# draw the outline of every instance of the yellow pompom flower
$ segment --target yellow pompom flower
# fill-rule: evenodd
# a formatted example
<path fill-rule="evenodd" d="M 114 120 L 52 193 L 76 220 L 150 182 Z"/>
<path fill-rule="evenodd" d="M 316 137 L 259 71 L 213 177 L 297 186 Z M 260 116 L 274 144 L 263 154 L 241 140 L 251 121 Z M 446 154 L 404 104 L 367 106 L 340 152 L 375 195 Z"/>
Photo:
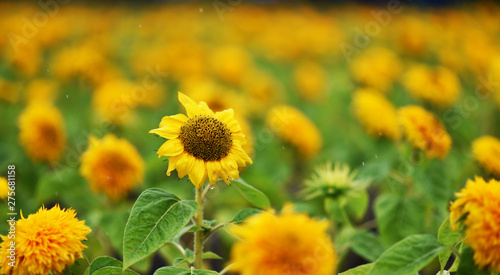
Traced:
<path fill-rule="evenodd" d="M 163 117 L 159 128 L 149 131 L 168 140 L 157 151 L 158 157 L 165 156 L 169 157 L 168 176 L 173 170 L 177 170 L 179 178 L 189 175 L 189 180 L 199 189 L 208 178 L 213 187 L 219 178 L 230 184 L 229 179 L 239 179 L 238 167 L 244 167 L 248 163 L 252 165 L 252 161 L 242 147 L 246 144 L 246 139 L 238 122 L 234 117 L 234 111 L 230 109 L 220 112 L 214 112 L 203 102 L 197 103 L 179 91 L 178 96 L 180 103 L 185 107 L 187 115 L 181 114 Z"/>
<path fill-rule="evenodd" d="M 120 139 L 112 134 L 107 134 L 101 141 L 94 136 L 89 137 L 89 147 L 81 157 L 81 163 L 80 172 L 83 177 L 88 180 L 91 188 L 95 192 L 103 192 L 109 197 L 113 199 L 117 199 L 125 195 L 136 185 L 142 182 L 144 177 L 144 162 L 141 156 L 133 145 L 124 139 Z"/>
<path fill-rule="evenodd" d="M 354 79 L 360 83 L 384 92 L 388 92 L 390 89 L 395 79 L 400 75 L 402 66 L 400 61 L 396 55 L 390 50 L 383 48 L 372 48 L 363 52 L 359 57 L 352 61 L 350 68 L 352 72 Z"/>
<path fill-rule="evenodd" d="M 430 68 L 430 67 L 423 65 L 416 65 L 408 70 L 403 79 L 403 84 L 413 97 L 424 100 L 437 106 L 448 107 L 454 104 L 460 94 L 460 82 L 457 76 L 449 70 L 443 67 Z"/>
<path fill-rule="evenodd" d="M 325 96 L 326 88 L 326 75 L 322 67 L 317 62 L 307 61 L 303 61 L 294 69 L 293 76 L 294 82 L 301 96 L 307 100 L 311 101 L 315 101 L 319 100 Z"/>
<path fill-rule="evenodd" d="M 375 137 L 385 136 L 393 140 L 398 140 L 401 136 L 401 132 L 398 123 L 395 107 L 385 96 L 374 90 L 368 88 L 366 89 L 361 89 L 354 93 L 352 106 L 354 114 L 369 134 Z"/>
<path fill-rule="evenodd" d="M 67 138 L 65 130 L 65 126 L 63 118 L 59 110 L 55 107 L 48 104 L 30 104 L 27 108 L 23 110 L 19 117 L 18 122 L 20 130 L 19 137 L 22 145 L 29 156 L 35 161 L 41 161 L 54 162 L 59 159 L 66 146 L 66 142 Z"/>
<path fill-rule="evenodd" d="M 498 222 L 500 199 L 500 182 L 493 179 L 486 183 L 483 178 L 476 176 L 474 181 L 468 180 L 465 187 L 458 193 L 454 194 L 458 199 L 451 203 L 450 210 L 450 222 L 453 230 L 457 230 L 462 222 L 465 226 L 465 232 L 466 236 L 465 243 L 471 247 L 474 251 L 473 261 L 481 268 L 488 266 L 496 270 L 500 270 L 500 234 L 500 223 Z"/>
<path fill-rule="evenodd" d="M 267 126 L 280 137 L 280 138 L 296 147 L 301 154 L 305 157 L 311 157 L 317 154 L 322 145 L 322 137 L 316 125 L 304 114 L 298 109 L 294 107 L 285 105 L 279 105 L 270 110 L 267 116 L 266 121 Z"/>
<path fill-rule="evenodd" d="M 484 136 L 477 139 L 472 142 L 472 152 L 475 159 L 488 171 L 500 177 L 500 140 L 492 136 Z"/>
<path fill-rule="evenodd" d="M 329 223 L 325 220 L 320 221 L 311 218 L 305 214 L 294 213 L 291 205 L 286 205 L 279 216 L 268 212 L 263 212 L 247 218 L 242 226 L 233 228 L 232 232 L 242 239 L 234 244 L 231 253 L 231 263 L 235 265 L 231 269 L 242 275 L 258 275 L 262 274 L 271 275 L 293 274 L 298 275 L 330 275 L 335 273 L 337 258 L 333 244 L 327 233 Z"/>
<path fill-rule="evenodd" d="M 65 269 L 73 264 L 75 260 L 83 257 L 82 251 L 87 247 L 82 242 L 91 231 L 89 227 L 84 224 L 85 220 L 79 221 L 76 217 L 76 212 L 72 209 L 60 209 L 59 204 L 49 210 L 43 207 L 39 209 L 37 213 L 31 214 L 26 218 L 23 217 L 16 222 L 15 248 L 16 250 L 16 263 L 15 268 L 9 265 L 10 259 L 8 258 L 11 239 L 6 236 L 1 236 L 3 241 L 0 245 L 0 274 L 23 275 L 47 275 L 51 272 L 55 274 L 61 274 Z"/>
<path fill-rule="evenodd" d="M 7 197 L 8 196 L 9 188 L 7 179 L 4 177 L 0 177 L 0 199 L 3 199 Z"/>
<path fill-rule="evenodd" d="M 427 158 L 432 158 L 436 157 L 441 159 L 445 158 L 451 146 L 452 141 L 444 126 L 441 123 L 432 113 L 419 106 L 410 105 L 400 108 L 398 111 L 398 116 L 400 124 L 403 128 L 404 134 L 407 140 L 412 143 L 413 147 L 424 151 Z"/>

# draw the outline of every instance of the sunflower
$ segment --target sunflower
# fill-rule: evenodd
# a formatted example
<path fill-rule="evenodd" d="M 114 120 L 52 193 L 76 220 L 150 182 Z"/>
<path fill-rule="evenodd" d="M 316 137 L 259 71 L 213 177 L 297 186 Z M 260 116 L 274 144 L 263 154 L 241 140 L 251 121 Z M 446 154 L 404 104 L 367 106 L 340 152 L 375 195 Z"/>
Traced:
<path fill-rule="evenodd" d="M 9 188 L 7 179 L 4 177 L 0 177 L 0 199 L 3 199 L 7 197 L 8 196 Z"/>
<path fill-rule="evenodd" d="M 67 138 L 65 130 L 64 120 L 59 110 L 55 107 L 49 104 L 30 104 L 27 108 L 23 110 L 19 117 L 18 123 L 20 130 L 19 137 L 22 145 L 30 157 L 35 161 L 41 161 L 54 162 L 58 160 L 66 146 L 66 142 Z"/>
<path fill-rule="evenodd" d="M 292 205 L 284 205 L 281 215 L 276 215 L 266 211 L 248 218 L 241 227 L 234 227 L 232 232 L 241 239 L 233 247 L 231 253 L 231 261 L 233 270 L 243 275 L 258 275 L 262 274 L 273 275 L 291 274 L 302 275 L 312 274 L 317 275 L 334 275 L 337 259 L 333 244 L 327 233 L 329 224 L 326 220 L 320 221 L 311 218 L 305 214 L 294 213 Z"/>
<path fill-rule="evenodd" d="M 471 247 L 474 251 L 474 262 L 481 268 L 488 266 L 498 271 L 500 270 L 500 236 L 498 233 L 500 229 L 498 205 L 500 205 L 500 182 L 493 179 L 487 182 L 482 178 L 476 176 L 474 180 L 468 180 L 465 187 L 458 193 L 456 193 L 457 200 L 451 203 L 450 210 L 450 222 L 453 230 L 457 230 L 462 222 L 465 226 L 465 232 L 466 236 L 465 243 Z"/>
<path fill-rule="evenodd" d="M 116 125 L 123 125 L 130 122 L 134 116 L 138 101 L 134 99 L 133 91 L 135 88 L 134 84 L 126 80 L 118 79 L 108 81 L 99 86 L 95 91 L 92 97 L 92 104 L 93 108 L 99 117 Z"/>
<path fill-rule="evenodd" d="M 294 107 L 286 105 L 279 105 L 270 110 L 267 116 L 266 121 L 267 126 L 279 136 L 280 138 L 296 147 L 301 154 L 306 157 L 311 157 L 317 154 L 322 145 L 322 137 L 316 125 L 304 114 L 298 109 Z"/>
<path fill-rule="evenodd" d="M 178 96 L 179 100 L 186 109 L 187 116 L 183 114 L 179 114 L 171 116 L 165 116 L 160 123 L 160 128 L 152 130 L 148 133 L 153 133 L 168 139 L 157 151 L 159 156 L 169 156 L 169 165 L 166 174 L 170 175 L 171 171 L 177 170 L 179 178 L 189 175 L 190 181 L 199 189 L 208 177 L 213 187 L 219 178 L 230 184 L 229 179 L 239 179 L 238 166 L 243 167 L 248 163 L 252 164 L 252 161 L 242 147 L 246 143 L 246 139 L 237 120 L 233 118 L 235 112 L 231 109 L 214 113 L 205 102 L 197 103 L 179 91 Z"/>
<path fill-rule="evenodd" d="M 26 89 L 26 98 L 29 104 L 34 103 L 46 102 L 47 103 L 54 103 L 57 97 L 58 93 L 58 82 L 53 80 L 39 78 L 31 81 L 28 85 Z"/>
<path fill-rule="evenodd" d="M 424 151 L 427 158 L 432 158 L 437 157 L 441 159 L 445 158 L 451 146 L 452 140 L 445 128 L 435 115 L 431 113 L 419 106 L 409 105 L 410 106 L 401 107 L 398 111 L 398 116 L 400 124 L 403 128 L 406 139 L 412 143 L 413 147 Z"/>
<path fill-rule="evenodd" d="M 3 241 L 0 245 L 0 274 L 23 275 L 37 275 L 60 274 L 77 259 L 83 257 L 82 251 L 87 247 L 82 242 L 91 231 L 89 227 L 84 224 L 85 221 L 80 221 L 75 217 L 77 213 L 72 209 L 60 209 L 59 204 L 49 210 L 43 207 L 35 214 L 31 214 L 26 218 L 23 217 L 16 222 L 16 233 L 15 237 L 16 251 L 16 263 L 15 268 L 9 265 L 10 259 L 6 257 L 10 255 L 9 249 L 11 240 L 6 236 L 1 236 Z"/>
<path fill-rule="evenodd" d="M 101 141 L 94 136 L 89 137 L 89 147 L 84 153 L 81 158 L 80 174 L 88 180 L 91 188 L 95 192 L 103 191 L 109 198 L 116 199 L 122 197 L 136 185 L 142 181 L 144 176 L 144 161 L 134 146 L 125 139 L 119 139 L 112 134 L 107 134 Z"/>
<path fill-rule="evenodd" d="M 361 89 L 355 92 L 352 105 L 354 114 L 355 114 L 359 121 L 370 135 L 377 137 L 385 136 L 393 140 L 399 140 L 401 136 L 401 132 L 398 123 L 395 107 L 385 96 L 375 90 L 368 88 L 364 89 Z"/>
<path fill-rule="evenodd" d="M 472 152 L 475 159 L 488 171 L 500 177 L 500 140 L 492 136 L 484 136 L 477 139 L 472 142 Z"/>

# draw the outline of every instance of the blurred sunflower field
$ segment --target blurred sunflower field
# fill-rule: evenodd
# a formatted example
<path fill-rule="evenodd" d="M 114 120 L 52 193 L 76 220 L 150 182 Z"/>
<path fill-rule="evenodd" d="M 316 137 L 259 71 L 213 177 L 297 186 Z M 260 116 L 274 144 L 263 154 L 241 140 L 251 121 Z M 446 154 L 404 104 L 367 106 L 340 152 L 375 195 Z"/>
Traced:
<path fill-rule="evenodd" d="M 499 274 L 500 264 L 500 7 L 497 2 L 464 3 L 447 6 L 419 6 L 407 1 L 392 0 L 376 5 L 317 2 L 177 1 L 158 3 L 108 3 L 60 0 L 43 0 L 36 2 L 0 2 L 0 198 L 3 206 L 0 212 L 0 274 L 153 274 L 332 275 Z"/>

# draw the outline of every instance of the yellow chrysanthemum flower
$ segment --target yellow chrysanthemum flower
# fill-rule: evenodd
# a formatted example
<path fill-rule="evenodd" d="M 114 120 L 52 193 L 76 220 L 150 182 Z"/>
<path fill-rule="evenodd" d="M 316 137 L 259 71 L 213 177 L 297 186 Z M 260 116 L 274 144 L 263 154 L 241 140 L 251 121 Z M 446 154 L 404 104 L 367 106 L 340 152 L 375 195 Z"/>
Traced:
<path fill-rule="evenodd" d="M 8 196 L 9 188 L 7 179 L 4 177 L 0 177 L 0 199 L 3 199 L 7 197 Z"/>
<path fill-rule="evenodd" d="M 18 122 L 20 130 L 20 141 L 29 156 L 35 161 L 41 161 L 54 162 L 58 160 L 66 146 L 66 141 L 67 139 L 63 117 L 57 108 L 48 104 L 31 104 L 20 114 Z"/>
<path fill-rule="evenodd" d="M 6 257 L 10 255 L 9 249 L 11 240 L 6 236 L 1 236 L 3 241 L 0 245 L 0 274 L 23 275 L 48 275 L 51 271 L 55 274 L 61 274 L 67 267 L 72 265 L 75 260 L 83 257 L 82 251 L 87 247 L 82 242 L 91 231 L 89 227 L 84 224 L 85 220 L 79 221 L 76 217 L 76 212 L 72 209 L 60 209 L 59 204 L 49 210 L 43 207 L 35 214 L 31 214 L 26 218 L 23 217 L 16 222 L 15 248 L 16 250 L 16 264 L 14 268 L 9 265 L 10 259 Z"/>
<path fill-rule="evenodd" d="M 219 178 L 230 184 L 229 179 L 239 179 L 238 166 L 243 167 L 248 163 L 252 164 L 252 161 L 242 147 L 246 144 L 246 139 L 237 120 L 233 118 L 235 112 L 231 109 L 214 113 L 205 102 L 197 103 L 179 91 L 178 96 L 181 103 L 186 109 L 187 116 L 183 114 L 179 114 L 171 116 L 165 116 L 160 123 L 160 128 L 149 131 L 167 139 L 169 139 L 157 150 L 158 156 L 169 156 L 168 176 L 173 170 L 177 170 L 179 178 L 189 175 L 190 181 L 198 188 L 202 187 L 207 177 L 213 187 Z"/>
<path fill-rule="evenodd" d="M 401 136 L 401 132 L 398 123 L 395 107 L 385 96 L 374 90 L 369 89 L 361 89 L 354 93 L 352 106 L 354 114 L 369 134 L 375 137 L 385 136 L 393 140 L 398 140 Z"/>
<path fill-rule="evenodd" d="M 476 160 L 488 171 L 500 177 L 500 140 L 492 136 L 484 136 L 477 139 L 472 142 L 472 152 Z"/>
<path fill-rule="evenodd" d="M 94 136 L 89 137 L 89 146 L 82 156 L 80 171 L 81 175 L 88 180 L 91 188 L 95 192 L 103 191 L 109 197 L 113 199 L 117 199 L 125 195 L 136 185 L 143 181 L 144 175 L 144 162 L 141 156 L 133 145 L 124 139 L 120 139 L 112 134 L 107 134 L 101 141 Z"/>
<path fill-rule="evenodd" d="M 293 76 L 294 82 L 301 96 L 307 100 L 311 101 L 315 101 L 319 100 L 325 96 L 326 88 L 326 75 L 322 67 L 317 62 L 307 61 L 303 61 L 294 69 Z"/>
<path fill-rule="evenodd" d="M 376 47 L 367 50 L 360 54 L 359 57 L 353 60 L 350 67 L 355 80 L 369 87 L 374 88 L 383 92 L 388 92 L 394 80 L 400 75 L 402 66 L 397 56 L 391 50 Z"/>
<path fill-rule="evenodd" d="M 408 91 L 416 98 L 424 100 L 438 106 L 447 107 L 453 105 L 459 96 L 460 94 L 460 82 L 457 76 L 449 70 L 443 67 L 431 68 L 425 65 L 417 65 L 411 68 L 410 68 L 403 78 L 403 84 Z"/>
<path fill-rule="evenodd" d="M 302 155 L 306 157 L 312 157 L 319 151 L 322 145 L 322 138 L 321 134 L 316 126 L 308 117 L 295 107 L 284 105 L 279 105 L 270 110 L 267 116 L 266 121 L 267 126 L 285 141 L 290 143 L 295 146 Z"/>
<path fill-rule="evenodd" d="M 319 221 L 311 218 L 305 214 L 293 213 L 291 204 L 283 208 L 281 215 L 275 215 L 269 212 L 260 213 L 248 218 L 241 227 L 233 227 L 232 232 L 241 238 L 232 248 L 231 257 L 232 269 L 242 275 L 258 275 L 262 274 L 271 275 L 293 274 L 300 275 L 330 275 L 335 273 L 337 258 L 333 244 L 326 231 L 329 225 L 327 221 Z"/>
<path fill-rule="evenodd" d="M 432 113 L 419 106 L 410 105 L 400 108 L 398 111 L 398 116 L 400 124 L 403 128 L 404 134 L 407 140 L 413 144 L 413 147 L 424 151 L 427 158 L 432 158 L 437 157 L 441 159 L 445 158 L 451 146 L 452 141 L 444 126 L 441 123 Z"/>
<path fill-rule="evenodd" d="M 481 268 L 488 266 L 496 270 L 500 270 L 500 235 L 497 233 L 500 232 L 499 213 L 498 205 L 500 205 L 500 182 L 493 179 L 486 183 L 483 178 L 476 176 L 474 181 L 468 180 L 465 187 L 460 192 L 455 194 L 457 198 L 450 206 L 450 222 L 453 230 L 457 230 L 462 221 L 465 226 L 465 232 L 466 236 L 465 243 L 471 247 L 474 251 L 474 262 Z"/>

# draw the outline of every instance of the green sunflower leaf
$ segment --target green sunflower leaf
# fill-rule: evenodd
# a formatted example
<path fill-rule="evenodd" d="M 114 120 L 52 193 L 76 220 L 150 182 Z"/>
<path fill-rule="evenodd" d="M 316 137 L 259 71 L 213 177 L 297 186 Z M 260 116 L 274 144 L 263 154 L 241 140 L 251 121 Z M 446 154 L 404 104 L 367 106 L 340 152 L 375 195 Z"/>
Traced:
<path fill-rule="evenodd" d="M 240 211 L 239 211 L 231 221 L 233 223 L 241 223 L 247 218 L 262 211 L 262 210 L 254 208 L 248 208 Z"/>
<path fill-rule="evenodd" d="M 241 178 L 237 180 L 232 180 L 232 182 L 231 186 L 235 187 L 245 199 L 256 207 L 263 209 L 269 209 L 270 207 L 270 202 L 268 198 L 264 193 L 252 186 L 248 184 L 243 180 Z"/>
<path fill-rule="evenodd" d="M 374 263 L 373 267 L 366 275 L 385 275 L 389 274 L 400 275 L 412 275 L 414 274 L 423 268 L 439 254 L 444 248 L 433 235 L 414 235 L 406 238 L 397 243 L 385 251 Z"/>
<path fill-rule="evenodd" d="M 208 270 L 200 270 L 202 269 L 196 270 L 192 270 L 183 268 L 175 267 L 163 267 L 155 271 L 154 275 L 217 275 L 218 273 L 214 271 Z"/>
<path fill-rule="evenodd" d="M 122 262 L 114 258 L 105 256 L 101 256 L 93 260 L 89 268 L 88 275 L 117 274 L 130 275 L 139 274 L 129 269 L 123 271 L 121 266 L 123 266 Z"/>
<path fill-rule="evenodd" d="M 152 188 L 143 192 L 136 201 L 131 211 L 129 219 L 125 227 L 123 246 L 124 269 L 141 260 L 148 256 L 160 248 L 174 237 L 190 220 L 192 216 L 196 213 L 198 206 L 195 201 L 182 200 L 175 195 L 158 188 Z"/>

